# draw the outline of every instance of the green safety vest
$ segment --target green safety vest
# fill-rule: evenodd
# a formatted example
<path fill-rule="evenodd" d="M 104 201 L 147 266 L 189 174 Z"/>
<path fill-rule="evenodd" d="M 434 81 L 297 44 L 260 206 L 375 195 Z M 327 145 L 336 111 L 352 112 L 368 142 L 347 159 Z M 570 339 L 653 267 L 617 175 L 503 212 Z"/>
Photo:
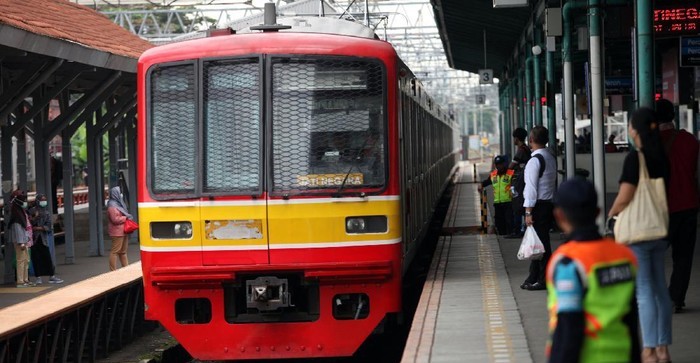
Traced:
<path fill-rule="evenodd" d="M 514 174 L 514 170 L 508 169 L 506 173 L 502 175 L 498 174 L 497 170 L 492 171 L 490 175 L 491 182 L 494 189 L 494 203 L 496 204 L 510 202 L 512 201 L 512 196 L 511 185 L 513 178 Z"/>
<path fill-rule="evenodd" d="M 547 345 L 548 357 L 551 346 L 551 337 L 555 330 L 557 322 L 557 306 L 558 302 L 553 280 L 553 268 L 563 258 L 568 257 L 576 264 L 585 290 L 583 309 L 586 321 L 584 339 L 579 362 L 626 362 L 631 358 L 632 341 L 639 338 L 631 335 L 628 327 L 623 320 L 630 311 L 630 307 L 634 292 L 637 264 L 635 256 L 629 248 L 606 238 L 598 241 L 570 242 L 560 246 L 551 257 L 547 271 L 548 304 L 550 340 Z"/>

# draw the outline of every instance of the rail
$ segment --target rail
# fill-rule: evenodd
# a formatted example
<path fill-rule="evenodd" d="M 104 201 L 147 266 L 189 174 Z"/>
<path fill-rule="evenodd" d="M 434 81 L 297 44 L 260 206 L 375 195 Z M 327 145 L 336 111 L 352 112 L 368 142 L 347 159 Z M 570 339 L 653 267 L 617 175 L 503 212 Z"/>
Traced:
<path fill-rule="evenodd" d="M 118 270 L 100 275 L 65 287 L 27 301 L 0 310 L 0 319 L 3 323 L 0 329 L 0 363 L 11 362 L 93 362 L 99 358 L 105 357 L 142 333 L 153 329 L 157 324 L 143 320 L 144 313 L 143 292 L 140 262 Z"/>

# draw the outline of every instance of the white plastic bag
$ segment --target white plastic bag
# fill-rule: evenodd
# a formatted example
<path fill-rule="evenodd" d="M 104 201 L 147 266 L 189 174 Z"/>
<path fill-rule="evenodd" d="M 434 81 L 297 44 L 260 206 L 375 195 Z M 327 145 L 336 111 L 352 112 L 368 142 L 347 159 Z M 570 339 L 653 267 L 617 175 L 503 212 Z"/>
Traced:
<path fill-rule="evenodd" d="M 540 260 L 545 252 L 544 246 L 537 235 L 535 230 L 533 226 L 528 226 L 526 230 L 518 252 L 517 257 L 520 260 Z"/>

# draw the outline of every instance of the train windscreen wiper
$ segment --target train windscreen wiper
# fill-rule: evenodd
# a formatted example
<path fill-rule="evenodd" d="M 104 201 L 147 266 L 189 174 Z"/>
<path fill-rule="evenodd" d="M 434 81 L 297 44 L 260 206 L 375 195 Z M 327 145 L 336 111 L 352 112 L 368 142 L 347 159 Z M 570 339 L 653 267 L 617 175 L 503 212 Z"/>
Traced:
<path fill-rule="evenodd" d="M 352 170 L 361 159 L 361 155 L 364 149 L 367 144 L 369 137 L 366 137 L 361 146 L 356 154 L 351 160 L 351 164 L 341 184 L 335 194 L 336 197 L 342 197 L 341 193 L 344 188 Z"/>

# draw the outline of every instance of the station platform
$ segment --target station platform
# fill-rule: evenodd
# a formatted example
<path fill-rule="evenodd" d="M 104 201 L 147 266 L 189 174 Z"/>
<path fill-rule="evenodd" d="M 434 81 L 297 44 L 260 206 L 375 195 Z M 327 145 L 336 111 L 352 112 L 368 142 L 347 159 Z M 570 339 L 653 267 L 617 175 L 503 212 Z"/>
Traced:
<path fill-rule="evenodd" d="M 56 271 L 56 275 L 65 281 L 63 284 L 49 284 L 46 278 L 43 278 L 43 284 L 27 288 L 17 288 L 13 285 L 0 285 L 0 309 L 6 308 L 58 289 L 87 279 L 104 273 L 109 272 L 108 257 L 104 256 L 93 257 L 88 255 L 89 247 L 89 241 L 75 241 L 75 251 L 76 257 L 73 264 L 64 264 L 64 245 L 60 244 L 56 246 L 56 258 L 57 262 Z M 130 243 L 127 253 L 130 264 L 140 261 L 140 252 L 138 244 Z M 108 253 L 110 241 L 105 239 L 105 247 Z M 4 262 L 0 259 L 0 271 L 4 271 Z M 33 281 L 35 278 L 29 278 Z"/>
<path fill-rule="evenodd" d="M 443 229 L 443 235 L 439 240 L 413 321 L 401 363 L 426 362 L 546 362 L 544 351 L 548 333 L 548 316 L 546 306 L 546 291 L 529 291 L 518 288 L 528 273 L 529 261 L 518 261 L 516 255 L 521 240 L 500 238 L 494 234 L 476 234 L 473 227 L 481 223 L 479 194 L 474 179 L 472 165 L 464 163 L 454 191 Z M 700 252 L 696 247 L 693 272 L 686 302 L 688 308 L 682 313 L 673 315 L 673 343 L 670 350 L 674 362 L 700 362 L 700 352 L 697 348 L 697 327 L 700 323 Z M 565 239 L 558 233 L 552 233 L 552 246 L 555 250 Z M 490 165 L 479 164 L 477 181 L 486 176 Z M 671 274 L 670 250 L 667 255 L 667 279 Z M 494 211 L 491 204 L 488 212 Z"/>

